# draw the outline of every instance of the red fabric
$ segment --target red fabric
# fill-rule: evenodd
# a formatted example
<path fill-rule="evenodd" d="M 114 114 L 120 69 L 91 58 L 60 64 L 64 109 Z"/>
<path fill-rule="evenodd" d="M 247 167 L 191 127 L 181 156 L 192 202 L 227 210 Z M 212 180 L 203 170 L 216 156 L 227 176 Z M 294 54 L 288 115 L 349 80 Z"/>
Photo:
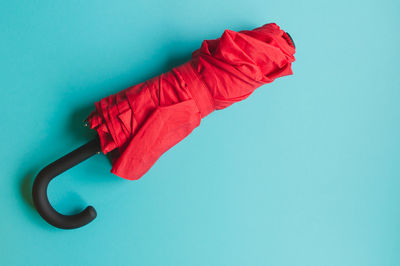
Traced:
<path fill-rule="evenodd" d="M 117 148 L 118 154 L 113 160 L 111 172 L 121 177 L 133 180 L 138 179 L 147 172 L 162 154 L 179 142 L 189 134 L 200 124 L 201 119 L 215 110 L 226 108 L 232 104 L 247 98 L 256 88 L 279 77 L 292 74 L 291 64 L 294 60 L 295 47 L 290 37 L 276 25 L 271 23 L 250 31 L 244 31 L 238 32 L 226 30 L 220 38 L 213 40 L 205 40 L 199 49 L 194 52 L 190 61 L 168 72 L 103 99 L 95 104 L 97 109 L 89 116 L 88 120 L 90 127 L 98 132 L 102 150 L 105 154 Z"/>

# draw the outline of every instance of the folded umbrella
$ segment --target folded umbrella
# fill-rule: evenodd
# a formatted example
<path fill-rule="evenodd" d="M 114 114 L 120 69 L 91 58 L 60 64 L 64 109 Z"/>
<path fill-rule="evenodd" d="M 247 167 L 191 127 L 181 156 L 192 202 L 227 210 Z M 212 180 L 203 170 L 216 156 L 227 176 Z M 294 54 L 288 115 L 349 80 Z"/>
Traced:
<path fill-rule="evenodd" d="M 139 179 L 156 161 L 163 153 L 183 139 L 196 127 L 200 124 L 200 120 L 215 110 L 222 109 L 249 96 L 256 88 L 277 78 L 292 73 L 291 64 L 294 60 L 295 49 L 288 35 L 275 24 L 268 24 L 254 30 L 238 32 L 226 30 L 221 37 L 215 40 L 205 40 L 200 49 L 194 52 L 190 61 L 166 73 L 101 100 L 96 105 L 96 110 L 89 116 L 88 121 L 91 128 L 97 130 L 100 140 L 102 150 L 105 154 L 117 148 L 118 156 L 113 161 L 112 173 L 127 179 Z"/>
<path fill-rule="evenodd" d="M 289 34 L 280 29 L 278 25 L 270 23 L 256 29 L 238 32 L 227 30 L 217 39 L 204 41 L 199 49 L 194 52 L 190 61 L 169 71 L 142 83 L 136 85 L 101 100 L 95 104 L 96 108 L 87 119 L 87 124 L 98 133 L 98 138 L 73 152 L 76 156 L 68 155 L 60 159 L 58 166 L 53 163 L 41 171 L 35 181 L 33 189 L 33 196 L 36 208 L 45 220 L 59 228 L 77 228 L 93 220 L 97 213 L 90 206 L 82 213 L 72 216 L 67 216 L 57 213 L 48 202 L 46 191 L 48 183 L 57 175 L 89 157 L 100 150 L 105 154 L 113 151 L 112 166 L 111 172 L 118 176 L 131 180 L 137 180 L 147 172 L 160 156 L 187 136 L 199 125 L 201 120 L 215 110 L 223 109 L 239 101 L 246 99 L 255 89 L 280 77 L 292 74 L 291 64 L 294 60 L 295 46 Z"/>

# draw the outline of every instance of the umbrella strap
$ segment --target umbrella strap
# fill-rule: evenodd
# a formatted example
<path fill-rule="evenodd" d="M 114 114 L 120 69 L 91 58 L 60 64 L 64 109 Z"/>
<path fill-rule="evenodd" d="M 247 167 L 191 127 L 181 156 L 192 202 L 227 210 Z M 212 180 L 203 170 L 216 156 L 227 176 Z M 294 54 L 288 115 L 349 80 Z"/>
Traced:
<path fill-rule="evenodd" d="M 193 98 L 198 108 L 202 118 L 206 116 L 215 110 L 214 100 L 213 99 L 208 88 L 200 78 L 197 72 L 193 69 L 192 62 L 190 61 L 174 69 L 179 72 L 187 85 L 187 87 Z"/>

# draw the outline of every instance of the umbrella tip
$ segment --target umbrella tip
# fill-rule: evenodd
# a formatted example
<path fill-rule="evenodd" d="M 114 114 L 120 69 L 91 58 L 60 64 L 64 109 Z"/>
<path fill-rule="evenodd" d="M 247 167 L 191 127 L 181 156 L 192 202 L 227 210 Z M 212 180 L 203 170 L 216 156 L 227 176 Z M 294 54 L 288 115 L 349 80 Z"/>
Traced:
<path fill-rule="evenodd" d="M 296 48 L 295 45 L 295 44 L 292 37 L 291 36 L 288 32 L 285 32 L 289 38 L 291 43 L 292 43 L 294 48 Z"/>

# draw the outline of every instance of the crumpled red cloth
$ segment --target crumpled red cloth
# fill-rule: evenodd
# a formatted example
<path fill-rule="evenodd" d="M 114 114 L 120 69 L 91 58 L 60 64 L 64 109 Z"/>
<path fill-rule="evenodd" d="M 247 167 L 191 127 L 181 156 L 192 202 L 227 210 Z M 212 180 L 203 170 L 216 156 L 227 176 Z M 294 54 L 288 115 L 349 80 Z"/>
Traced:
<path fill-rule="evenodd" d="M 194 52 L 190 61 L 167 72 L 142 83 L 136 85 L 101 100 L 95 104 L 96 108 L 87 119 L 90 127 L 98 132 L 102 150 L 105 154 L 117 149 L 118 153 L 113 160 L 111 172 L 118 176 L 132 180 L 138 179 L 146 173 L 162 154 L 179 142 L 189 134 L 200 124 L 200 120 L 215 110 L 226 108 L 236 102 L 246 99 L 256 88 L 279 77 L 292 74 L 291 64 L 294 60 L 295 47 L 291 37 L 273 22 L 252 30 L 236 32 L 227 29 L 219 39 L 203 41 L 201 48 Z"/>

